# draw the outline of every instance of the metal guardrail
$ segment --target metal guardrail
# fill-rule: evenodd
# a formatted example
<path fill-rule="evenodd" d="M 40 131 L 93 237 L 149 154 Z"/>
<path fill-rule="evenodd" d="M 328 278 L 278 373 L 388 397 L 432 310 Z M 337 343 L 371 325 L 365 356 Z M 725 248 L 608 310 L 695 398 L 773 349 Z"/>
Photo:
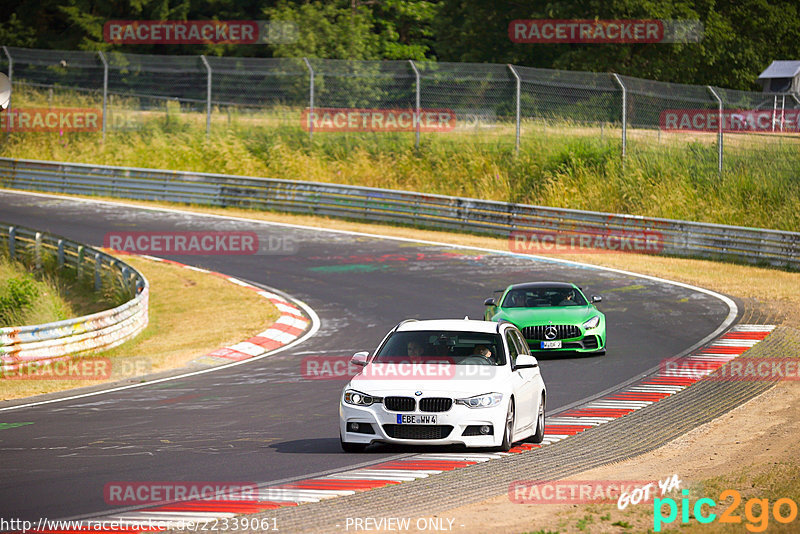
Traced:
<path fill-rule="evenodd" d="M 658 240 L 659 254 L 745 262 L 794 269 L 800 268 L 800 233 L 558 208 L 344 185 L 226 175 L 0 158 L 0 186 L 17 189 L 150 200 L 157 200 L 225 207 L 231 206 L 292 212 L 447 229 L 508 237 L 512 249 L 515 236 L 545 232 L 599 235 L 649 235 Z"/>
<path fill-rule="evenodd" d="M 0 328 L 0 373 L 16 371 L 30 362 L 45 364 L 89 352 L 109 349 L 137 335 L 148 323 L 149 285 L 144 276 L 131 266 L 103 252 L 79 243 L 26 228 L 1 224 L 0 229 L 0 253 L 6 254 L 12 259 L 29 263 L 39 269 L 44 265 L 73 271 L 78 280 L 92 276 L 95 290 L 108 286 L 130 297 L 125 303 L 112 309 L 77 318 L 39 325 Z"/>

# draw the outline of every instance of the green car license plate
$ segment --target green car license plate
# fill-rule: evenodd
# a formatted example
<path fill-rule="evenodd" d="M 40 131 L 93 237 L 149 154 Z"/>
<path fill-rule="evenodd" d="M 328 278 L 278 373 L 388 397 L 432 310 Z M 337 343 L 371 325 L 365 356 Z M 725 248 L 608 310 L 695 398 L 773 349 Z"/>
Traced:
<path fill-rule="evenodd" d="M 561 340 L 556 340 L 552 341 L 542 341 L 541 344 L 541 349 L 558 349 L 562 348 L 562 344 Z"/>

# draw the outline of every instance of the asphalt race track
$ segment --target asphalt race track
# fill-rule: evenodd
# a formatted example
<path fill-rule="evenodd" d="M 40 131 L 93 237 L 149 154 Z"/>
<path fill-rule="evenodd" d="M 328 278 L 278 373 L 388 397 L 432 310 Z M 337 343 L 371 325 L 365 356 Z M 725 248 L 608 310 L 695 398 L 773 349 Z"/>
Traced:
<path fill-rule="evenodd" d="M 482 301 L 510 283 L 541 280 L 575 281 L 588 294 L 602 294 L 600 309 L 608 316 L 608 355 L 601 357 L 542 360 L 542 372 L 547 388 L 549 413 L 635 377 L 667 358 L 684 351 L 715 330 L 729 314 L 728 306 L 713 296 L 674 285 L 598 269 L 517 256 L 340 233 L 83 202 L 60 198 L 0 192 L 0 221 L 27 226 L 100 247 L 108 231 L 256 231 L 262 243 L 274 243 L 280 254 L 193 256 L 175 256 L 170 258 L 280 289 L 312 306 L 322 322 L 317 335 L 289 350 L 250 363 L 197 376 L 74 400 L 0 412 L 0 423 L 32 423 L 11 428 L 0 424 L 0 517 L 25 519 L 85 517 L 118 511 L 104 502 L 104 485 L 116 481 L 163 481 L 274 482 L 328 472 L 410 453 L 411 449 L 375 447 L 362 454 L 345 454 L 339 449 L 337 407 L 343 380 L 303 380 L 299 361 L 310 355 L 349 355 L 358 350 L 373 350 L 388 329 L 404 318 L 482 318 Z M 208 312 L 208 329 L 214 328 L 213 309 Z"/>

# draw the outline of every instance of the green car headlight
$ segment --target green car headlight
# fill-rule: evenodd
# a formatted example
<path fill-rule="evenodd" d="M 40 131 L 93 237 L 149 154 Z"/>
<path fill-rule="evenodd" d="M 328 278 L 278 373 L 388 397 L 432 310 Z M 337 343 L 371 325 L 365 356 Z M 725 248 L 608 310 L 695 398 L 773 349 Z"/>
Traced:
<path fill-rule="evenodd" d="M 600 316 L 595 316 L 587 321 L 582 325 L 584 329 L 588 330 L 594 328 L 598 326 L 600 321 Z"/>

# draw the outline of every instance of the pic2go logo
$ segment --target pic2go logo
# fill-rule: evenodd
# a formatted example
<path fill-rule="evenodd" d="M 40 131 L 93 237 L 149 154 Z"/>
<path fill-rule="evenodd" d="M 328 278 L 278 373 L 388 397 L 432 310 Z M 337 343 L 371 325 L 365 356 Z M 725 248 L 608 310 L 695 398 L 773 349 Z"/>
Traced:
<path fill-rule="evenodd" d="M 743 519 L 736 511 L 743 500 L 737 490 L 724 490 L 719 497 L 720 502 L 732 498 L 732 503 L 718 516 L 710 510 L 717 507 L 718 503 L 709 498 L 698 499 L 692 507 L 688 498 L 689 490 L 684 489 L 681 493 L 685 496 L 680 501 L 680 511 L 678 503 L 672 498 L 655 498 L 653 513 L 653 530 L 660 533 L 663 525 L 671 523 L 676 520 L 679 510 L 681 515 L 681 523 L 688 523 L 690 519 L 690 511 L 696 521 L 702 524 L 709 524 L 716 520 L 720 523 L 741 524 Z M 771 507 L 768 499 L 751 498 L 745 503 L 744 512 L 747 522 L 745 526 L 749 532 L 764 532 L 769 526 L 770 512 L 775 521 L 782 524 L 787 524 L 792 522 L 797 518 L 798 512 L 797 502 L 789 498 L 779 498 Z"/>

